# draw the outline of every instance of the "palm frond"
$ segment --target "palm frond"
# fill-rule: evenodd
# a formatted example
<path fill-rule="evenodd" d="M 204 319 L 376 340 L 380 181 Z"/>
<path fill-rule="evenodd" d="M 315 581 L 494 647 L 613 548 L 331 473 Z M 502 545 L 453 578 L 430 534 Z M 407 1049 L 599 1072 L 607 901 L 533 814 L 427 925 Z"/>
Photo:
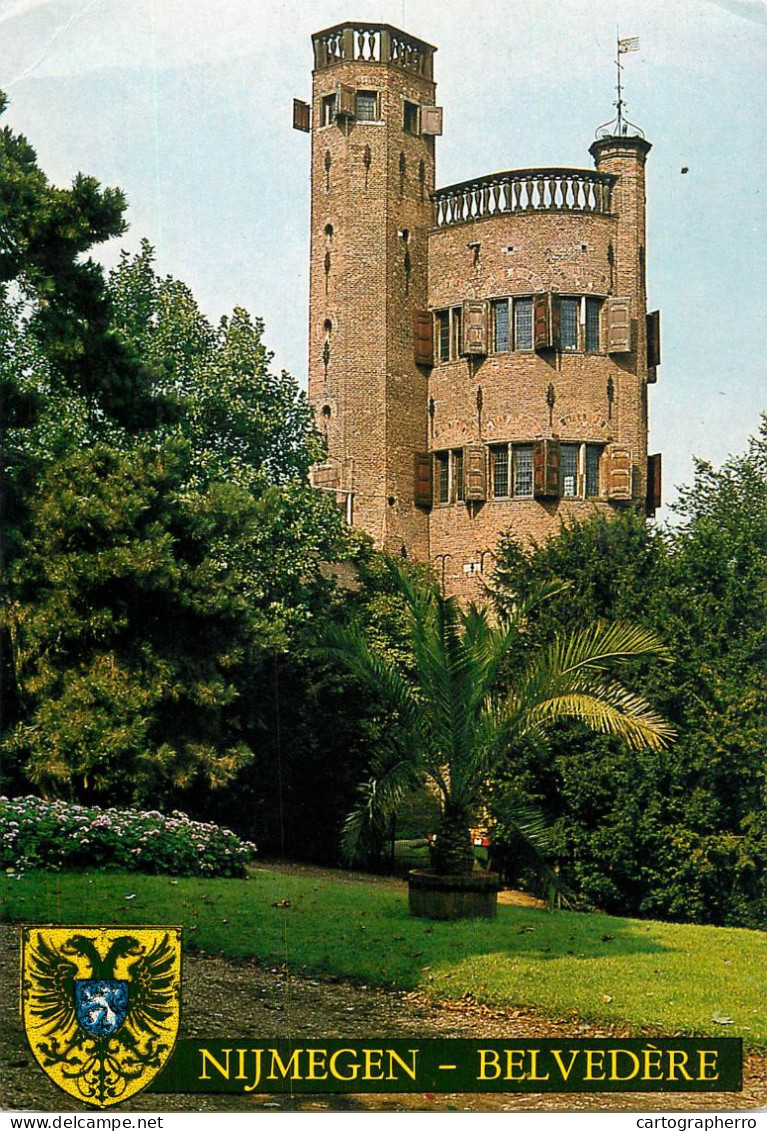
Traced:
<path fill-rule="evenodd" d="M 499 808 L 499 815 L 503 822 L 511 828 L 523 845 L 530 859 L 538 884 L 538 891 L 550 907 L 570 905 L 571 892 L 547 858 L 551 854 L 553 847 L 552 830 L 545 817 L 540 811 L 529 805 L 507 799 Z"/>

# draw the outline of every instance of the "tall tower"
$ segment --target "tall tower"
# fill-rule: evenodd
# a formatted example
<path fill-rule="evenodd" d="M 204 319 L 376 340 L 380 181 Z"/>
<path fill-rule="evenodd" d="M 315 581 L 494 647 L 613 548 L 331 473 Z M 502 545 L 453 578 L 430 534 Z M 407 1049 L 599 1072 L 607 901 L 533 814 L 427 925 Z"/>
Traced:
<path fill-rule="evenodd" d="M 428 369 L 416 362 L 417 335 L 426 334 L 431 347 L 431 321 L 423 314 L 427 309 L 428 235 L 432 222 L 435 135 L 441 132 L 441 112 L 435 105 L 433 47 L 387 25 L 346 23 L 315 34 L 311 135 L 312 139 L 309 394 L 327 444 L 327 459 L 313 471 L 314 486 L 334 492 L 351 523 L 371 533 L 379 549 L 428 559 L 428 513 L 414 503 L 414 453 L 427 450 Z"/>

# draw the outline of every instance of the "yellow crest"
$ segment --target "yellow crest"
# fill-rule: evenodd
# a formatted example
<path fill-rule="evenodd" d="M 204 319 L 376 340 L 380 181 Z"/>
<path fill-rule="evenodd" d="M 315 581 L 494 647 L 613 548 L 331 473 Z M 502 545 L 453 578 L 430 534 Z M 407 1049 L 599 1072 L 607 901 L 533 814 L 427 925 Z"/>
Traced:
<path fill-rule="evenodd" d="M 179 1026 L 181 983 L 181 928 L 25 926 L 22 930 L 21 1008 L 27 1037 L 36 1060 L 51 1079 L 74 1098 L 104 1108 L 124 1101 L 145 1088 L 164 1066 L 174 1046 Z"/>

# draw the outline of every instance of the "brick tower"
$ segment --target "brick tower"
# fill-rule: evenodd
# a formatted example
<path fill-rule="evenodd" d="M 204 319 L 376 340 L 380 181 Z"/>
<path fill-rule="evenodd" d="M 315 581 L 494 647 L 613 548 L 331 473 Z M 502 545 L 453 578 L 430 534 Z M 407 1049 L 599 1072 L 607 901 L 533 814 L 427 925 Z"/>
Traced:
<path fill-rule="evenodd" d="M 634 506 L 652 513 L 660 501 L 660 455 L 647 456 L 647 391 L 660 360 L 659 315 L 647 312 L 645 273 L 645 161 L 651 145 L 619 116 L 590 147 L 596 169 L 513 169 L 434 190 L 434 136 L 441 132 L 441 110 L 434 105 L 433 48 L 388 26 L 347 24 L 316 34 L 313 103 L 298 124 L 312 133 L 312 204 L 309 389 L 317 420 L 327 439 L 327 460 L 313 470 L 314 485 L 335 493 L 352 523 L 366 529 L 381 549 L 435 562 L 447 592 L 475 596 L 478 579 L 491 573 L 495 547 L 505 531 L 538 542 L 559 530 L 562 520 Z"/>
<path fill-rule="evenodd" d="M 327 438 L 327 460 L 312 473 L 315 486 L 335 492 L 350 522 L 370 532 L 378 546 L 392 553 L 428 558 L 428 512 L 414 503 L 414 453 L 427 450 L 426 414 L 428 370 L 416 364 L 413 340 L 417 313 L 427 310 L 427 257 L 433 207 L 435 133 L 440 131 L 440 113 L 434 105 L 433 47 L 384 25 L 347 23 L 315 34 L 311 124 L 312 148 L 309 392 L 319 426 Z"/>

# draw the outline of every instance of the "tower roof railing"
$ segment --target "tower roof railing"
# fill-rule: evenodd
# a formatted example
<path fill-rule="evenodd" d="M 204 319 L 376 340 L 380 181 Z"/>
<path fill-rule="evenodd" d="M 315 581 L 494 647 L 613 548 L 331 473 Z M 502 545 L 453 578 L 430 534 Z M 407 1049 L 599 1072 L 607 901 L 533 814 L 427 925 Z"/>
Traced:
<path fill-rule="evenodd" d="M 431 45 L 387 24 L 360 22 L 350 22 L 333 26 L 312 36 L 315 70 L 323 70 L 342 62 L 350 61 L 387 64 L 415 73 L 429 80 L 433 79 L 433 56 L 436 48 Z"/>
<path fill-rule="evenodd" d="M 496 215 L 533 212 L 567 212 L 609 214 L 612 208 L 612 190 L 617 177 L 613 174 L 583 169 L 553 168 L 535 168 L 500 172 L 441 188 L 432 193 L 436 227 L 442 228 Z"/>

